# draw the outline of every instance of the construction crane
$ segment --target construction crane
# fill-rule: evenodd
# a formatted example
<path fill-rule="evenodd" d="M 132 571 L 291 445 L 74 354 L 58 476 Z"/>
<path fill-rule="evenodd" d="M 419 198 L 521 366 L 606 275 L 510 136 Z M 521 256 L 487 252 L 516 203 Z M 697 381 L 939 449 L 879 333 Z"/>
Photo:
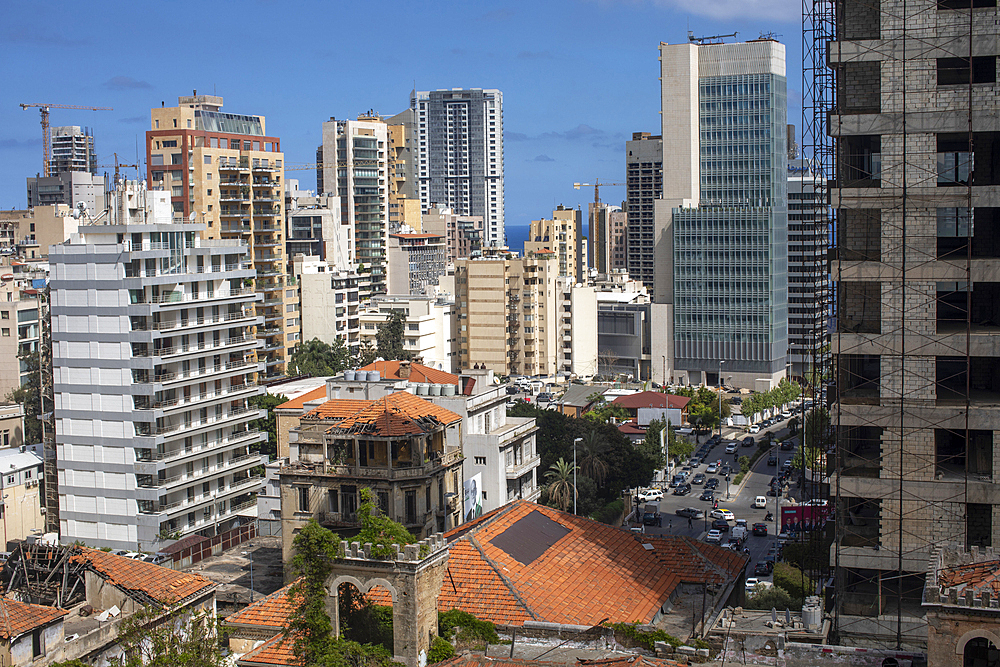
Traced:
<path fill-rule="evenodd" d="M 594 183 L 573 183 L 574 188 L 579 190 L 582 187 L 594 187 L 594 192 L 595 196 L 594 200 L 595 206 L 595 211 L 600 201 L 599 191 L 601 187 L 618 186 L 625 186 L 627 183 L 622 183 L 600 182 L 599 179 L 595 179 Z"/>
<path fill-rule="evenodd" d="M 139 170 L 139 164 L 119 164 L 117 153 L 114 153 L 114 165 L 97 165 L 98 168 L 115 168 L 115 182 L 117 182 L 119 178 L 121 168 L 129 168 Z"/>
<path fill-rule="evenodd" d="M 43 174 L 50 177 L 51 147 L 51 133 L 49 121 L 49 112 L 51 108 L 67 109 L 90 110 L 94 111 L 103 110 L 113 110 L 113 108 L 107 107 L 99 107 L 68 105 L 49 104 L 37 103 L 21 103 L 19 106 L 24 110 L 31 108 L 40 108 L 43 142 Z"/>
<path fill-rule="evenodd" d="M 324 165 L 320 163 L 307 163 L 305 164 L 286 164 L 284 167 L 284 171 L 290 171 L 313 170 L 319 168 Z"/>

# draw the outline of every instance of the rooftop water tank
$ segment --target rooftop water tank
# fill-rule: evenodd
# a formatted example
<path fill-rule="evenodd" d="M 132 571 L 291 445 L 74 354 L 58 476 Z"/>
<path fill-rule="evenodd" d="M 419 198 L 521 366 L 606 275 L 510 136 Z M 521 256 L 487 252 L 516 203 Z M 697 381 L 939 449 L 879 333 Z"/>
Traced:
<path fill-rule="evenodd" d="M 450 384 L 446 384 L 442 386 L 442 391 L 441 396 L 456 396 L 456 385 Z"/>
<path fill-rule="evenodd" d="M 355 381 L 356 377 L 356 372 L 353 370 L 344 370 L 344 381 Z"/>
<path fill-rule="evenodd" d="M 376 371 L 367 371 L 367 382 L 376 382 L 380 381 L 380 372 Z"/>
<path fill-rule="evenodd" d="M 441 396 L 441 385 L 437 384 L 430 384 L 428 388 L 428 395 L 433 396 Z"/>
<path fill-rule="evenodd" d="M 417 392 L 416 392 L 418 396 L 428 396 L 428 389 L 429 385 L 426 383 L 418 383 L 417 386 Z"/>

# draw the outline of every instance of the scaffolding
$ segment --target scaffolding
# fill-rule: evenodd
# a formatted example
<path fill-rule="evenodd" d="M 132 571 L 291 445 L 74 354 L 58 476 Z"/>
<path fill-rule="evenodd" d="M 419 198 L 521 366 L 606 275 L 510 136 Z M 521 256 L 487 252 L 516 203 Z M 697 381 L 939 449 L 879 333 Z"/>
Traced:
<path fill-rule="evenodd" d="M 975 261 L 1000 257 L 1000 245 L 991 239 L 1000 228 L 999 208 L 975 208 L 975 186 L 1000 184 L 991 167 L 973 170 L 975 151 L 1000 152 L 1000 128 L 977 108 L 992 102 L 977 94 L 977 83 L 996 83 L 995 57 L 991 76 L 979 72 L 974 50 L 975 36 L 995 33 L 996 3 L 975 0 L 803 0 L 804 71 L 803 141 L 830 175 L 831 269 L 834 287 L 833 380 L 827 400 L 837 444 L 829 480 L 837 514 L 830 566 L 833 573 L 833 635 L 838 642 L 901 649 L 924 649 L 928 632 L 920 602 L 930 553 L 939 545 L 992 546 L 994 510 L 989 486 L 1000 477 L 994 461 L 995 421 L 981 407 L 1000 398 L 993 379 L 1000 374 L 1000 359 L 990 353 L 984 336 L 1000 334 L 999 283 L 990 283 Z"/>

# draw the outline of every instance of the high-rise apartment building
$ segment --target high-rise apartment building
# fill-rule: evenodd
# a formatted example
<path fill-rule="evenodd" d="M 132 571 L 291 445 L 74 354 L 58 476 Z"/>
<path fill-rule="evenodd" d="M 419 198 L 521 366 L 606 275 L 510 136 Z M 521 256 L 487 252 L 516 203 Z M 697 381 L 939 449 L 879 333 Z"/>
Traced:
<path fill-rule="evenodd" d="M 94 145 L 94 137 L 90 129 L 77 126 L 51 127 L 51 156 L 49 164 L 49 175 L 54 175 L 65 172 L 87 172 L 97 174 L 97 157 Z"/>
<path fill-rule="evenodd" d="M 562 296 L 556 292 L 555 280 L 558 273 L 554 251 L 540 250 L 519 258 L 505 252 L 476 259 L 458 260 L 455 267 L 456 303 L 458 314 L 459 359 L 462 369 L 482 364 L 500 375 L 553 376 L 560 370 L 556 360 L 556 343 L 559 326 L 556 310 Z"/>
<path fill-rule="evenodd" d="M 842 642 L 926 648 L 928 632 L 923 602 L 927 566 L 938 547 L 993 549 L 1000 545 L 1000 410 L 1000 351 L 999 347 L 1000 261 L 1000 135 L 998 85 L 997 5 L 989 0 L 913 0 L 872 3 L 847 0 L 816 16 L 810 28 L 825 49 L 816 56 L 833 72 L 829 102 L 814 108 L 828 120 L 835 166 L 829 191 L 836 218 L 836 248 L 831 267 L 838 303 L 833 345 L 837 383 L 828 390 L 837 432 L 837 457 L 830 487 L 837 495 L 837 541 L 830 558 L 837 565 L 834 631 Z M 987 645 L 992 657 L 997 648 L 995 640 Z M 823 34 L 823 25 L 833 26 L 833 34 Z"/>
<path fill-rule="evenodd" d="M 660 44 L 663 148 L 662 199 L 654 200 L 655 227 L 664 230 L 655 236 L 654 302 L 672 305 L 672 360 L 668 365 L 680 382 L 713 383 L 731 378 L 736 387 L 773 386 L 784 376 L 787 351 L 786 87 L 783 45 L 768 38 L 745 43 L 696 45 L 692 44 Z"/>
<path fill-rule="evenodd" d="M 390 235 L 387 249 L 388 293 L 394 295 L 423 294 L 437 286 L 441 277 L 447 274 L 447 245 L 443 235 L 403 233 Z"/>
<path fill-rule="evenodd" d="M 626 141 L 626 199 L 625 208 L 627 220 L 626 262 L 630 278 L 641 281 L 651 292 L 655 281 L 655 240 L 662 235 L 662 229 L 657 229 L 653 203 L 663 195 L 663 144 L 662 137 L 645 132 L 635 132 L 631 141 Z"/>
<path fill-rule="evenodd" d="M 424 233 L 436 234 L 445 237 L 447 245 L 447 258 L 449 262 L 453 262 L 457 259 L 470 257 L 474 251 L 478 251 L 482 246 L 484 235 L 484 224 L 481 216 L 463 216 L 455 214 L 451 209 L 434 207 L 422 215 L 422 229 Z"/>
<path fill-rule="evenodd" d="M 577 282 L 583 282 L 587 272 L 586 249 L 586 239 L 583 235 L 582 212 L 578 209 L 571 209 L 559 204 L 553 212 L 553 219 L 534 220 L 530 223 L 529 236 L 525 243 L 525 254 L 546 250 L 552 251 L 557 261 L 557 275 L 571 278 Z"/>
<path fill-rule="evenodd" d="M 265 320 L 253 307 L 263 297 L 245 284 L 255 276 L 247 242 L 241 239 L 203 239 L 204 223 L 173 222 L 169 192 L 145 192 L 132 183 L 120 185 L 113 195 L 111 216 L 50 249 L 52 353 L 61 540 L 115 548 L 153 550 L 164 536 L 178 534 L 212 535 L 231 527 L 263 482 L 250 471 L 264 461 L 250 448 L 267 437 L 249 424 L 267 413 L 251 407 L 248 400 L 264 392 L 255 379 L 266 367 L 256 354 L 263 344 L 252 332 Z"/>
<path fill-rule="evenodd" d="M 406 225 L 418 231 L 422 230 L 421 217 L 421 207 L 416 167 L 418 158 L 415 113 L 414 109 L 407 109 L 386 120 L 389 149 L 388 155 L 389 215 L 389 228 L 393 233 Z"/>
<path fill-rule="evenodd" d="M 485 224 L 485 244 L 492 246 L 505 246 L 504 208 L 503 99 L 501 91 L 494 89 L 453 89 L 429 91 L 413 91 L 409 107 L 415 112 L 418 162 L 416 166 L 422 212 L 437 207 L 446 207 L 463 216 L 482 216 Z"/>
<path fill-rule="evenodd" d="M 264 342 L 260 357 L 266 362 L 266 378 L 276 378 L 285 375 L 285 366 L 300 337 L 297 291 L 287 280 L 284 237 L 283 155 L 278 137 L 265 134 L 265 117 L 222 112 L 223 98 L 218 96 L 198 95 L 196 90 L 192 96 L 180 96 L 176 107 L 151 109 L 151 128 L 146 134 L 147 177 L 151 187 L 169 192 L 173 214 L 179 218 L 204 223 L 203 238 L 242 240 L 248 242 L 257 277 L 247 279 L 264 298 L 255 304 L 265 324 L 256 331 Z"/>
<path fill-rule="evenodd" d="M 830 335 L 827 327 L 831 313 L 830 278 L 827 256 L 830 217 L 826 194 L 825 176 L 817 172 L 815 164 L 803 159 L 790 160 L 788 167 L 788 331 L 790 372 L 793 377 L 803 378 L 808 384 L 820 377 L 829 360 Z"/>
<path fill-rule="evenodd" d="M 602 203 L 589 203 L 589 209 L 590 231 L 589 229 L 590 264 L 598 273 L 607 275 L 627 268 L 627 213 L 620 207 Z"/>
<path fill-rule="evenodd" d="M 342 223 L 353 227 L 355 236 L 355 259 L 370 279 L 363 284 L 368 288 L 362 295 L 362 300 L 369 300 L 373 295 L 385 293 L 388 289 L 387 280 L 386 250 L 389 230 L 388 161 L 389 150 L 387 124 L 374 112 L 357 117 L 357 121 L 331 119 L 322 123 L 323 142 L 317 152 L 322 166 L 318 194 L 335 194 L 340 197 Z"/>

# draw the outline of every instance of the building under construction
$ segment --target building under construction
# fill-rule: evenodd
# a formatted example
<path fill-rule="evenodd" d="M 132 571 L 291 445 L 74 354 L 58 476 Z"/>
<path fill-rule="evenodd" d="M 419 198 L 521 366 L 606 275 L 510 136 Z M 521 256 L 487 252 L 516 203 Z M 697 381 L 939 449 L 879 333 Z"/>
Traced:
<path fill-rule="evenodd" d="M 920 602 L 931 552 L 941 544 L 990 547 L 1000 525 L 1000 456 L 993 454 L 1000 440 L 1000 145 L 997 78 L 998 12 L 995 0 L 804 0 L 804 150 L 830 178 L 829 189 L 834 241 L 830 267 L 836 294 L 833 379 L 827 399 L 837 438 L 836 456 L 830 468 L 831 495 L 836 497 L 836 536 L 829 555 L 834 569 L 834 633 L 841 643 L 922 649 L 927 643 L 927 626 Z"/>

